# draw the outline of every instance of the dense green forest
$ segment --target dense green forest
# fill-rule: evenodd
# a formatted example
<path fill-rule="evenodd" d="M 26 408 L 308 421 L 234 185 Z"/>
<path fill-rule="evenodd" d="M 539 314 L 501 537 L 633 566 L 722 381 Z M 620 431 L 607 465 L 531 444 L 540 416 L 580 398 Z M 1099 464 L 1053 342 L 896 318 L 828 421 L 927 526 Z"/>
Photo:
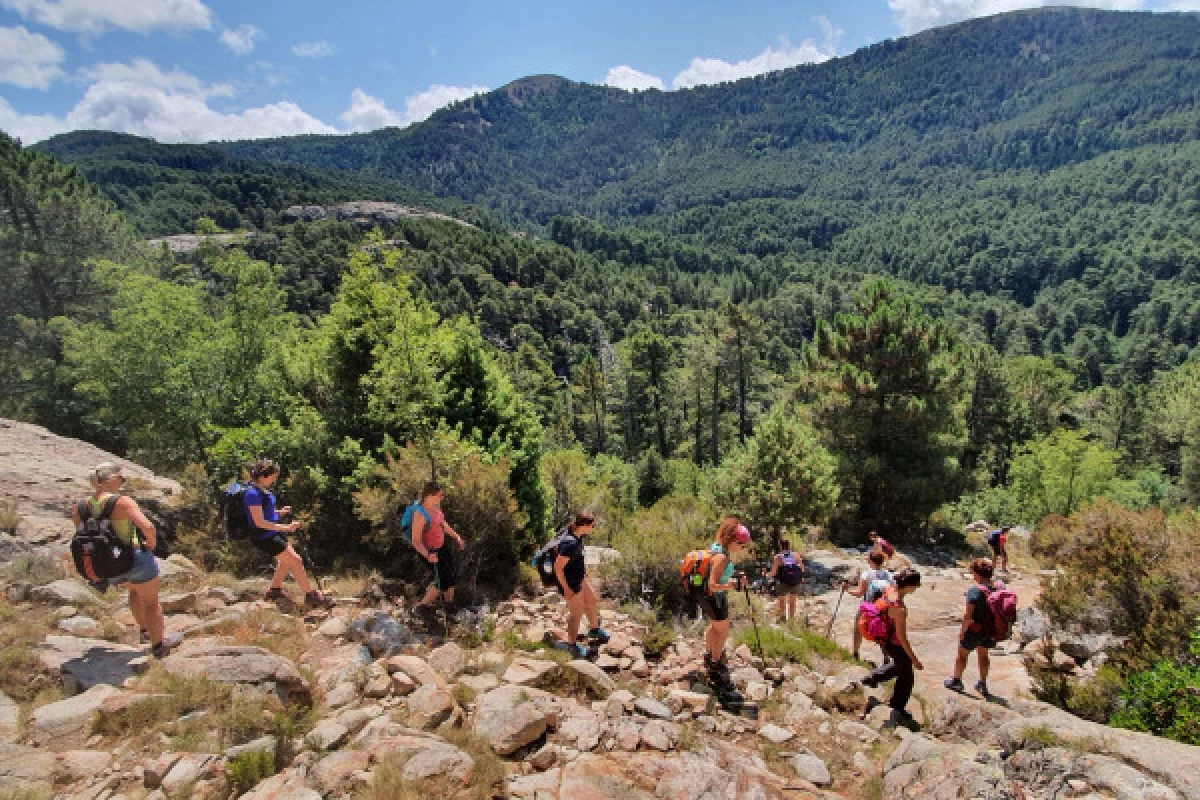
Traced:
<path fill-rule="evenodd" d="M 181 146 L 98 132 L 76 132 L 28 149 L 0 135 L 0 411 L 91 441 L 183 478 L 189 499 L 206 498 L 250 456 L 275 456 L 286 466 L 283 490 L 303 513 L 322 562 L 403 571 L 410 554 L 395 543 L 395 510 L 430 473 L 452 485 L 446 512 L 474 538 L 467 572 L 494 588 L 517 581 L 516 564 L 576 507 L 591 506 L 630 567 L 614 585 L 631 597 L 652 585 L 668 611 L 679 552 L 702 541 L 720 514 L 737 513 L 769 542 L 816 524 L 837 541 L 857 541 L 872 528 L 909 545 L 963 546 L 962 527 L 977 518 L 1035 527 L 1034 553 L 1088 593 L 1099 590 L 1081 567 L 1101 553 L 1125 563 L 1137 608 L 1120 622 L 1133 635 L 1092 717 L 1108 719 L 1121 692 L 1164 671 L 1195 669 L 1185 636 L 1197 612 L 1195 575 L 1160 568 L 1161 542 L 1189 539 L 1200 497 L 1200 295 L 1200 108 L 1200 17 L 1049 9 L 984 19 L 878 45 L 832 62 L 689 91 L 631 93 L 539 76 L 439 112 L 424 124 L 361 135 Z M 421 203 L 473 221 L 403 220 L 371 231 L 337 220 L 285 224 L 279 212 L 289 204 L 386 198 Z M 145 235 L 198 229 L 254 229 L 245 245 L 175 254 L 140 244 Z M 202 552 L 221 558 L 199 500 L 182 535 Z M 1161 732 L 1171 727 L 1148 712 L 1127 724 Z M 1080 697 L 1060 686 L 1056 701 L 1080 711 Z M 1101 545 L 1072 550 L 1083 534 Z"/>

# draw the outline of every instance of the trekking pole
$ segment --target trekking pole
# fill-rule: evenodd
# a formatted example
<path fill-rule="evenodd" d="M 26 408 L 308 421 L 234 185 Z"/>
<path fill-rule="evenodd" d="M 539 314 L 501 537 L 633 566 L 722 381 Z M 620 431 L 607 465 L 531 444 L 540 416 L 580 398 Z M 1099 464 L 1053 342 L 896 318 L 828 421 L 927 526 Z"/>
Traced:
<path fill-rule="evenodd" d="M 743 587 L 748 605 L 759 653 L 759 657 L 765 664 L 765 659 L 756 620 L 756 616 L 746 580 L 743 574 L 742 581 Z"/>
<path fill-rule="evenodd" d="M 831 638 L 833 628 L 843 595 L 844 596 L 846 589 L 845 585 L 843 584 L 836 604 L 827 629 L 826 638 Z"/>
<path fill-rule="evenodd" d="M 437 561 L 433 563 L 434 569 L 435 586 L 437 590 L 440 604 L 444 635 L 444 639 L 449 639 L 448 615 L 447 614 L 444 595 L 441 588 L 440 575 L 440 565 Z"/>
<path fill-rule="evenodd" d="M 307 536 L 304 528 L 297 528 L 297 539 L 300 545 L 300 552 L 302 560 L 307 570 L 314 580 L 322 596 L 324 596 L 325 592 L 321 579 L 314 566 L 309 554 L 307 543 Z"/>

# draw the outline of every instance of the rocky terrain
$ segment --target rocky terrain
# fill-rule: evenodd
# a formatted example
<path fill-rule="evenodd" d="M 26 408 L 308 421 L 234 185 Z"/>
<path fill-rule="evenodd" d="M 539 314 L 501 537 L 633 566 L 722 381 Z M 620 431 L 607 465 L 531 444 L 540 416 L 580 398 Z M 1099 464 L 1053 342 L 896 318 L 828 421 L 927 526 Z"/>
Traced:
<path fill-rule="evenodd" d="M 329 206 L 309 205 L 297 205 L 288 207 L 282 211 L 282 219 L 286 222 L 308 222 L 325 219 L 333 219 L 352 222 L 364 229 L 395 222 L 400 219 L 433 219 L 457 223 L 466 227 L 475 227 L 459 219 L 423 208 L 388 202 L 374 201 L 351 201 Z"/>
<path fill-rule="evenodd" d="M 564 607 L 556 595 L 522 597 L 458 614 L 450 635 L 411 624 L 405 608 L 385 598 L 369 580 L 335 580 L 335 608 L 306 613 L 290 602 L 263 603 L 264 582 L 205 573 L 179 554 L 163 562 L 167 629 L 185 634 L 184 644 L 161 662 L 150 659 L 119 591 L 99 595 L 68 573 L 59 557 L 65 503 L 83 490 L 83 470 L 107 455 L 29 426 L 7 424 L 0 445 L 7 451 L 1 486 L 24 516 L 6 559 L 4 596 L 0 603 L 0 797 L 55 797 L 92 800 L 245 797 L 260 800 L 361 797 L 553 800 L 922 798 L 1200 800 L 1200 749 L 1089 723 L 1028 698 L 1023 659 L 1047 639 L 1044 620 L 1026 610 L 1014 639 L 995 651 L 992 701 L 942 690 L 966 583 L 959 565 L 923 566 L 927 584 L 911 597 L 915 646 L 927 665 L 911 705 L 920 729 L 897 726 L 884 705 L 889 689 L 867 692 L 857 683 L 865 669 L 834 656 L 809 655 L 807 663 L 763 662 L 743 643 L 731 655 L 734 681 L 759 707 L 757 718 L 725 712 L 695 679 L 700 627 L 682 621 L 668 641 L 639 609 L 604 609 L 604 624 L 614 634 L 593 661 L 573 660 L 538 645 L 545 631 L 563 624 Z M 806 604 L 810 624 L 822 633 L 837 600 L 834 583 L 860 566 L 855 556 L 840 550 L 811 553 L 816 596 Z M 1083 669 L 1100 655 L 1063 640 L 1055 653 L 1074 652 L 1062 669 Z M 167 498 L 178 488 L 128 464 L 148 493 Z M 854 604 L 846 597 L 834 625 L 835 638 L 846 642 Z M 1017 576 L 1011 581 L 1024 600 L 1037 592 L 1034 578 Z M 737 600 L 733 614 L 745 625 L 746 602 Z"/>

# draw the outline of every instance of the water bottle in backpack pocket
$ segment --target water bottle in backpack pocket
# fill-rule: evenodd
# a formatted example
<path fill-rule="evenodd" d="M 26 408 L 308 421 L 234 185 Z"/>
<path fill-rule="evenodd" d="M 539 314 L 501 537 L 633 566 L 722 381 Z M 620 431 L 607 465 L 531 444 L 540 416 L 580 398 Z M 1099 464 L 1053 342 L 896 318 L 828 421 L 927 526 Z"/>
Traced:
<path fill-rule="evenodd" d="M 698 594 L 704 592 L 709 575 L 713 553 L 710 549 L 693 550 L 686 554 L 682 561 L 680 572 L 681 577 L 685 585 L 685 589 L 692 594 Z"/>
<path fill-rule="evenodd" d="M 80 575 L 90 581 L 109 580 L 132 570 L 135 550 L 132 543 L 125 543 L 116 534 L 112 526 L 111 515 L 121 496 L 113 494 L 108 498 L 98 515 L 94 515 L 88 502 L 80 502 L 77 507 L 80 523 L 70 544 L 70 549 L 75 566 Z"/>

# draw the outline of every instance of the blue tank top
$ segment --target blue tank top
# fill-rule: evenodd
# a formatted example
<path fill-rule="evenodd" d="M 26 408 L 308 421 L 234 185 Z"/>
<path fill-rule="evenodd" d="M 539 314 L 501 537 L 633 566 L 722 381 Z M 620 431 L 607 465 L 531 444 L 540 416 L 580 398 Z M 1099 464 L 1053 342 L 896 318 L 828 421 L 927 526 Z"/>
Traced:
<path fill-rule="evenodd" d="M 732 577 L 734 570 L 734 566 L 732 560 L 728 558 L 728 552 L 718 543 L 714 542 L 709 549 L 714 554 L 721 554 L 726 556 L 726 561 L 724 569 L 717 582 L 723 584 L 729 583 Z"/>

